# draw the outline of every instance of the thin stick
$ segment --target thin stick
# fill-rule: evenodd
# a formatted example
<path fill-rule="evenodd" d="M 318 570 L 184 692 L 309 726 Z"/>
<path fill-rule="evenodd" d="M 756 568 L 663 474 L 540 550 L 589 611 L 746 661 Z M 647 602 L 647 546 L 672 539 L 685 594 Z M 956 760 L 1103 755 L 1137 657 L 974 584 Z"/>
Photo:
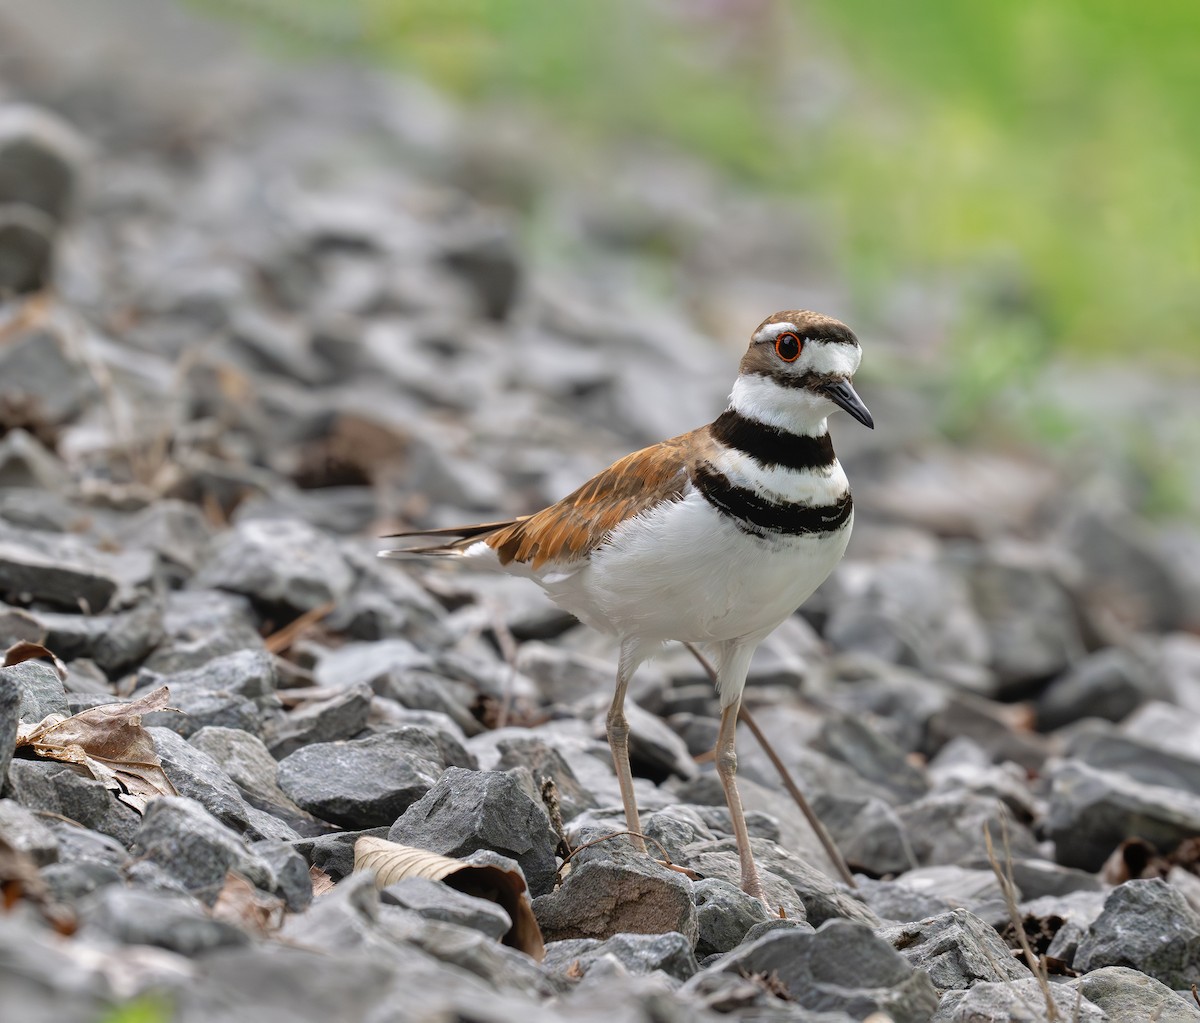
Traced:
<path fill-rule="evenodd" d="M 1056 1023 L 1059 1019 L 1057 1006 L 1052 996 L 1045 965 L 1033 951 L 1026 934 L 1018 904 L 1015 895 L 1015 883 L 1012 876 L 1012 859 L 1005 816 L 1001 816 L 1000 820 L 1005 856 L 1003 868 L 996 854 L 989 826 L 986 821 L 982 828 L 988 861 L 1000 885 L 1004 902 L 1015 930 L 1026 964 L 1036 979 L 1045 1003 L 1046 1017 L 1049 1023 Z"/>
<path fill-rule="evenodd" d="M 856 882 L 844 859 L 828 831 L 813 810 L 786 767 L 748 710 L 744 702 L 739 709 L 739 720 L 747 725 L 779 774 L 785 788 L 797 804 L 841 878 L 850 888 L 857 888 Z M 694 644 L 685 641 L 684 646 L 689 650 L 715 685 L 717 681 L 717 674 L 710 662 Z"/>

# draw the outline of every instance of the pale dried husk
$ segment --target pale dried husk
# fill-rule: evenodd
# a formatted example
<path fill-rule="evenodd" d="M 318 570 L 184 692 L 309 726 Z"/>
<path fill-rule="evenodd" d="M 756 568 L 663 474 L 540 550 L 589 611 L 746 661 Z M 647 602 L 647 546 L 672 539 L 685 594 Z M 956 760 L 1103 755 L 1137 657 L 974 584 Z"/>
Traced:
<path fill-rule="evenodd" d="M 502 943 L 523 951 L 539 962 L 544 958 L 544 944 L 540 928 L 533 913 L 524 878 L 519 871 L 506 869 L 493 865 L 468 863 L 428 851 L 373 837 L 361 837 L 355 844 L 355 870 L 370 872 L 374 877 L 377 888 L 382 889 L 408 877 L 419 877 L 441 882 L 462 893 L 487 899 L 501 906 L 509 915 L 513 925 L 502 939 Z"/>

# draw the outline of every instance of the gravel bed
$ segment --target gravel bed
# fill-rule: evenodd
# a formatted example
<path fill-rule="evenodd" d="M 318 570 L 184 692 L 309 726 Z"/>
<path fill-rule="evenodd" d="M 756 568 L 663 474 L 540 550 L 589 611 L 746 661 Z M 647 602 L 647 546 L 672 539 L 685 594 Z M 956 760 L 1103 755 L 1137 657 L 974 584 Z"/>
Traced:
<path fill-rule="evenodd" d="M 0 917 L 0 993 L 6 1018 L 92 1021 L 134 998 L 158 999 L 171 1020 L 514 1021 L 720 1020 L 1044 1020 L 1050 999 L 1063 1019 L 1200 1021 L 1190 988 L 1200 981 L 1200 575 L 1200 531 L 1137 520 L 1120 479 L 1105 479 L 1110 500 L 1062 483 L 1061 467 L 1023 453 L 950 449 L 933 435 L 927 410 L 885 372 L 915 328 L 902 318 L 877 343 L 866 329 L 860 388 L 883 430 L 833 432 L 856 492 L 857 533 L 836 575 L 758 651 L 745 701 L 837 841 L 857 880 L 843 885 L 753 737 L 740 739 L 739 781 L 772 913 L 741 892 L 728 814 L 710 761 L 719 706 L 699 667 L 679 649 L 642 668 L 630 689 L 633 770 L 645 829 L 689 876 L 636 853 L 627 840 L 603 727 L 617 652 L 519 580 L 398 565 L 374 558 L 386 530 L 522 513 L 560 496 L 614 457 L 715 416 L 748 330 L 774 307 L 844 305 L 839 284 L 813 273 L 795 295 L 778 265 L 808 265 L 805 233 L 757 253 L 757 232 L 803 220 L 795 208 L 751 199 L 683 160 L 613 168 L 615 185 L 598 191 L 542 167 L 511 136 L 536 127 L 459 111 L 417 83 L 343 68 L 271 66 L 181 10 L 101 0 L 72 30 L 98 41 L 91 49 L 57 44 L 70 3 L 0 7 L 0 509 L 0 647 L 41 643 L 65 662 L 65 679 L 43 658 L 0 667 Z M 141 806 L 88 769 L 16 743 L 38 721 L 147 698 L 166 685 L 172 709 L 147 710 L 141 725 L 162 766 Z M 380 890 L 352 862 L 361 835 L 519 869 L 546 945 L 542 961 L 500 941 L 512 921 L 504 909 L 439 882 L 411 878 Z M 669 296 L 645 286 L 647 237 L 677 257 Z M 1019 951 L 1024 940 L 1049 970 L 1036 978 Z"/>

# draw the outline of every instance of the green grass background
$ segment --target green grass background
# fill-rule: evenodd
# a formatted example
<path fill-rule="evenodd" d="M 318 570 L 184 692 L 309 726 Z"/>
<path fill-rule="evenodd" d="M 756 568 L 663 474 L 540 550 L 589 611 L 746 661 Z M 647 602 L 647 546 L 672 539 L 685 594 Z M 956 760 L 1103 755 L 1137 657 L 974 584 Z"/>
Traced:
<path fill-rule="evenodd" d="M 1084 356 L 1129 354 L 1175 363 L 1200 361 L 1200 3 L 1190 0 L 469 0 L 195 0 L 203 6 L 242 13 L 258 24 L 414 70 L 467 101 L 530 100 L 556 115 L 564 131 L 603 140 L 651 135 L 699 153 L 754 185 L 819 197 L 835 224 L 847 276 L 867 304 L 897 268 L 952 278 L 968 298 L 959 332 L 994 337 L 1018 361 L 1059 347 Z"/>

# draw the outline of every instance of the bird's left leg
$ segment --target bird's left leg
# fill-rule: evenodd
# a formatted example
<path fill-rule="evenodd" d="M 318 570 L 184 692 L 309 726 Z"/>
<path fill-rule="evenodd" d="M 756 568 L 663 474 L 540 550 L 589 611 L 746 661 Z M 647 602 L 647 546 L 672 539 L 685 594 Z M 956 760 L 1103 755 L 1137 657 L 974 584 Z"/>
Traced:
<path fill-rule="evenodd" d="M 606 730 L 621 793 L 627 828 L 632 834 L 634 844 L 642 853 L 647 850 L 642 836 L 629 758 L 629 727 L 623 708 L 626 692 L 633 674 L 639 662 L 635 644 L 626 640 L 621 646 L 619 658 L 616 690 L 606 719 Z"/>
<path fill-rule="evenodd" d="M 715 750 L 716 768 L 725 793 L 730 814 L 739 857 L 742 890 L 766 904 L 766 898 L 750 844 L 750 839 L 740 796 L 736 784 L 737 756 L 735 746 L 736 727 L 742 692 L 752 656 L 758 642 L 732 644 L 722 647 L 717 673 L 718 687 L 722 707 L 719 731 Z"/>

